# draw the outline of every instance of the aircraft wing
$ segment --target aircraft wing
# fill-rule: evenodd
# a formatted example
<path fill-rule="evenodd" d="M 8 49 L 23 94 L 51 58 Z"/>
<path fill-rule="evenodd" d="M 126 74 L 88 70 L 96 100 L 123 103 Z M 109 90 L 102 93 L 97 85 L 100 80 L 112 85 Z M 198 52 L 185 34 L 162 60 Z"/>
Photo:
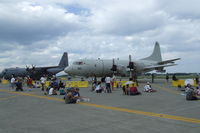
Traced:
<path fill-rule="evenodd" d="M 41 70 L 40 69 L 46 70 L 45 69 L 57 68 L 59 66 L 48 66 L 46 67 L 38 67 L 34 68 L 37 70 L 37 69 Z"/>
<path fill-rule="evenodd" d="M 178 64 L 170 63 L 172 64 L 161 65 L 157 65 L 145 67 L 144 70 L 149 70 L 153 69 L 166 67 L 173 66 L 177 65 Z"/>
<path fill-rule="evenodd" d="M 174 63 L 174 61 L 179 60 L 182 58 L 177 58 L 175 59 L 167 60 L 159 62 L 157 63 L 160 65 L 171 63 Z"/>

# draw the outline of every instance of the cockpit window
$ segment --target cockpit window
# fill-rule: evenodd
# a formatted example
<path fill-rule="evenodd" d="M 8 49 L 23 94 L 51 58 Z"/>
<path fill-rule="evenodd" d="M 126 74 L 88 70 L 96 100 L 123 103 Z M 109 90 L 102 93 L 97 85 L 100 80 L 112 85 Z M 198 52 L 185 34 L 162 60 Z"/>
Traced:
<path fill-rule="evenodd" d="M 81 61 L 78 61 L 73 63 L 75 65 L 81 65 L 85 64 L 85 63 Z"/>

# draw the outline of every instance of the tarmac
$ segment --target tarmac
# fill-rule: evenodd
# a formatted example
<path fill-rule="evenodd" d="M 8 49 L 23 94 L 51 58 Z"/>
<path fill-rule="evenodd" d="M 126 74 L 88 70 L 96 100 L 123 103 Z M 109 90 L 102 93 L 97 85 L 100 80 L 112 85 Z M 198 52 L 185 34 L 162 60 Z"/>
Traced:
<path fill-rule="evenodd" d="M 134 96 L 127 96 L 122 94 L 122 90 L 120 88 L 116 88 L 112 93 L 99 93 L 91 92 L 89 88 L 80 88 L 81 95 L 90 98 L 90 102 L 82 102 L 75 104 L 65 104 L 63 100 L 63 96 L 58 95 L 56 96 L 45 96 L 40 88 L 35 88 L 29 91 L 25 87 L 23 92 L 16 92 L 7 85 L 0 84 L 0 133 L 112 133 L 110 132 L 119 133 L 167 133 L 171 132 L 182 133 L 197 133 L 200 129 L 200 101 L 186 101 L 184 95 L 176 87 L 172 87 L 170 82 L 168 83 L 164 80 L 155 80 L 155 83 L 152 84 L 153 88 L 158 91 L 154 93 L 147 93 L 143 92 L 144 82 L 139 84 L 139 89 L 142 93 L 142 95 Z"/>

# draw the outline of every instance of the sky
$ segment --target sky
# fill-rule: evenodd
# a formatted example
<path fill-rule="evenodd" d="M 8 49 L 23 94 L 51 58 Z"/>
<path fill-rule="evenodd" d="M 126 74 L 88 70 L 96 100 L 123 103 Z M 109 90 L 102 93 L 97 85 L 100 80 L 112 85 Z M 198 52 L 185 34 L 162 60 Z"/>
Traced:
<path fill-rule="evenodd" d="M 152 52 L 155 42 L 158 41 L 160 45 L 163 59 L 182 58 L 177 62 L 177 66 L 170 67 L 166 68 L 167 72 L 200 72 L 200 15 L 200 0 L 175 0 L 171 1 L 167 0 L 94 0 L 11 0 L 0 0 L 0 71 L 5 68 L 14 67 L 24 67 L 33 65 L 40 66 L 53 66 L 58 64 L 63 52 L 68 52 L 69 62 L 70 63 L 77 59 L 85 58 L 90 59 L 114 59 L 112 58 L 127 59 L 127 61 L 130 54 L 135 61 L 150 55 Z"/>

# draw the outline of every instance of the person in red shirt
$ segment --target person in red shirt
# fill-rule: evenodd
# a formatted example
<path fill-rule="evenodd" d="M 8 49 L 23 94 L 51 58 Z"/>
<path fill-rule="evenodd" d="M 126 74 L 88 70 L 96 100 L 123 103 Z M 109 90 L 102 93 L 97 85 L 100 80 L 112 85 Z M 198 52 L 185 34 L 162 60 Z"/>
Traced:
<path fill-rule="evenodd" d="M 33 82 L 32 78 L 28 76 L 27 81 L 27 85 L 30 91 L 31 91 L 31 90 L 33 86 Z"/>
<path fill-rule="evenodd" d="M 142 93 L 140 92 L 139 92 L 136 86 L 135 87 L 133 82 L 132 88 L 131 86 L 129 91 L 131 92 L 128 94 L 133 95 L 138 95 Z"/>

